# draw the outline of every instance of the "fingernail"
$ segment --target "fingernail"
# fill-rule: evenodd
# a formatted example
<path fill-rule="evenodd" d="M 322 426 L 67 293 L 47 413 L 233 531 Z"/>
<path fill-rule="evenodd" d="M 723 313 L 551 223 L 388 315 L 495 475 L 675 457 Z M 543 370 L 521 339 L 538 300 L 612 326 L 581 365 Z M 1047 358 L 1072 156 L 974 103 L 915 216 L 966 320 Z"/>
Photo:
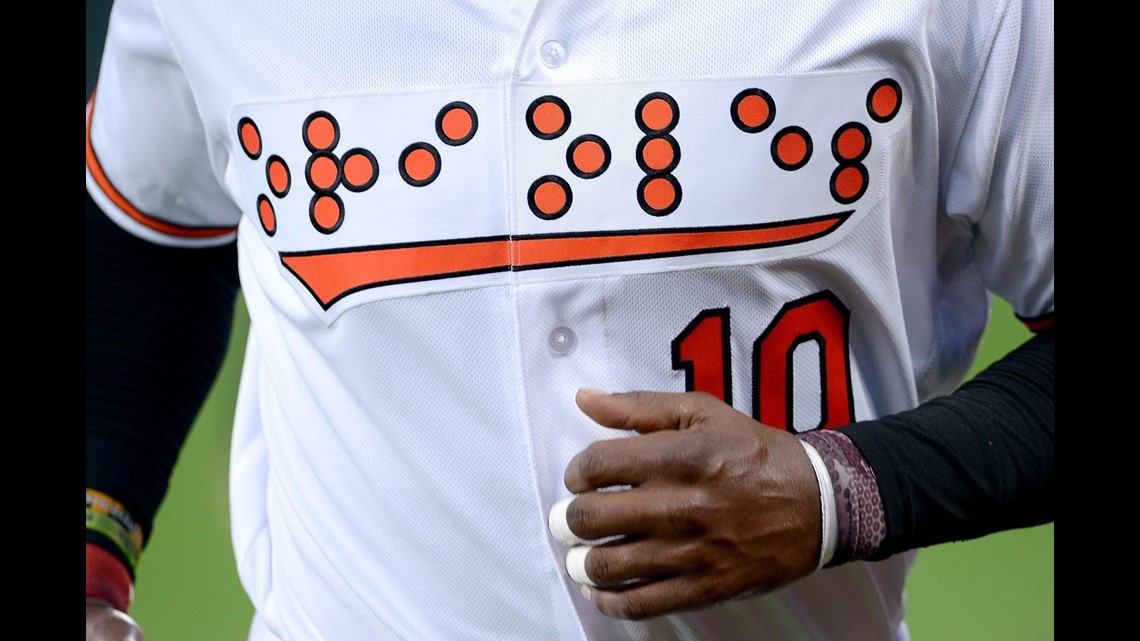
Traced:
<path fill-rule="evenodd" d="M 588 586 L 582 585 L 581 588 L 581 592 L 582 596 L 588 600 L 591 600 L 591 590 Z"/>

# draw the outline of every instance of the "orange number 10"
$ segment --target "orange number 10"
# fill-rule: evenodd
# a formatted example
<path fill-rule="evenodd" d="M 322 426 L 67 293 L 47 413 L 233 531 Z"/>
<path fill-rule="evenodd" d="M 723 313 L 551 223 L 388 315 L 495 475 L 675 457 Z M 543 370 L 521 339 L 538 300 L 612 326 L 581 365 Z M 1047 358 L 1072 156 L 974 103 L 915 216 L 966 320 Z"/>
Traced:
<path fill-rule="evenodd" d="M 791 431 L 839 427 L 855 420 L 849 357 L 849 310 L 828 290 L 786 304 L 754 343 L 752 351 L 752 387 L 753 417 L 766 425 Z M 707 392 L 732 405 L 730 322 L 730 308 L 706 309 L 698 314 L 672 342 L 672 368 L 685 371 L 686 390 Z M 794 379 L 792 363 L 795 350 L 803 344 L 815 342 L 819 355 L 819 404 L 820 420 L 818 425 L 794 429 L 793 422 Z"/>

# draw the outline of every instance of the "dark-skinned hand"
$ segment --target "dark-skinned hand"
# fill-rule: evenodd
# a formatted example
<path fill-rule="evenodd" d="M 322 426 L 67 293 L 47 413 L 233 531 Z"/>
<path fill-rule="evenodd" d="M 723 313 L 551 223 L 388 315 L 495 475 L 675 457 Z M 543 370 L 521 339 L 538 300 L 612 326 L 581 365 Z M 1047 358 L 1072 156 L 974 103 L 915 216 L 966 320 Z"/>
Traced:
<path fill-rule="evenodd" d="M 811 462 L 798 440 L 785 430 L 768 428 L 709 394 L 641 392 L 609 394 L 582 389 L 575 398 L 579 407 L 592 420 L 605 427 L 636 432 L 635 436 L 595 442 L 569 461 L 565 474 L 565 486 L 577 496 L 565 508 L 565 524 L 573 535 L 588 542 L 607 539 L 594 547 L 585 547 L 584 571 L 595 587 L 583 587 L 583 591 L 603 614 L 624 619 L 640 619 L 703 607 L 722 601 L 767 592 L 814 572 L 818 563 L 821 535 L 819 488 Z"/>
<path fill-rule="evenodd" d="M 86 641 L 145 641 L 145 637 L 135 621 L 127 614 L 113 607 L 106 601 L 102 599 L 86 597 Z"/>

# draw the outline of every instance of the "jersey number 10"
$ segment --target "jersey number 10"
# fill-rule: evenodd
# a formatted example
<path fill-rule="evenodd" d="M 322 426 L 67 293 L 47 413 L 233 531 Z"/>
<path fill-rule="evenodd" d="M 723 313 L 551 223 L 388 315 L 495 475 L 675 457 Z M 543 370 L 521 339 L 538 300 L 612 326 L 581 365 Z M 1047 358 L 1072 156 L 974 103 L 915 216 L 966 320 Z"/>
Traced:
<path fill-rule="evenodd" d="M 855 419 L 849 358 L 849 310 L 829 291 L 824 291 L 784 305 L 759 338 L 754 341 L 752 352 L 752 416 L 768 426 L 795 432 L 846 425 Z M 686 390 L 706 392 L 732 405 L 730 310 L 726 307 L 705 310 L 698 314 L 672 342 L 672 368 L 685 371 Z M 796 428 L 793 421 L 794 377 L 793 357 L 797 348 L 809 342 L 817 343 L 819 357 L 820 404 L 818 425 Z"/>

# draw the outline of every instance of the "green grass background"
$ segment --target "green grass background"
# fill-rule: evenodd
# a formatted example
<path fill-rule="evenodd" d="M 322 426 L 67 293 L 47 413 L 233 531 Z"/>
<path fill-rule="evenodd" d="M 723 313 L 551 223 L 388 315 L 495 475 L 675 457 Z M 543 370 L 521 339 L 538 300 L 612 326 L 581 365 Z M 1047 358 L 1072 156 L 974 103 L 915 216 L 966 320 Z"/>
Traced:
<path fill-rule="evenodd" d="M 237 579 L 228 530 L 228 457 L 230 428 L 248 321 L 241 303 L 225 365 L 195 425 L 174 472 L 168 497 L 161 510 L 138 572 L 136 604 L 132 612 L 151 641 L 242 641 L 246 635 L 253 610 Z M 914 641 L 1041 641 L 1053 638 L 1053 524 L 988 536 L 981 539 L 932 547 L 919 553 L 908 589 L 908 621 Z M 1008 352 L 1028 336 L 1005 304 L 997 304 L 974 371 Z"/>

